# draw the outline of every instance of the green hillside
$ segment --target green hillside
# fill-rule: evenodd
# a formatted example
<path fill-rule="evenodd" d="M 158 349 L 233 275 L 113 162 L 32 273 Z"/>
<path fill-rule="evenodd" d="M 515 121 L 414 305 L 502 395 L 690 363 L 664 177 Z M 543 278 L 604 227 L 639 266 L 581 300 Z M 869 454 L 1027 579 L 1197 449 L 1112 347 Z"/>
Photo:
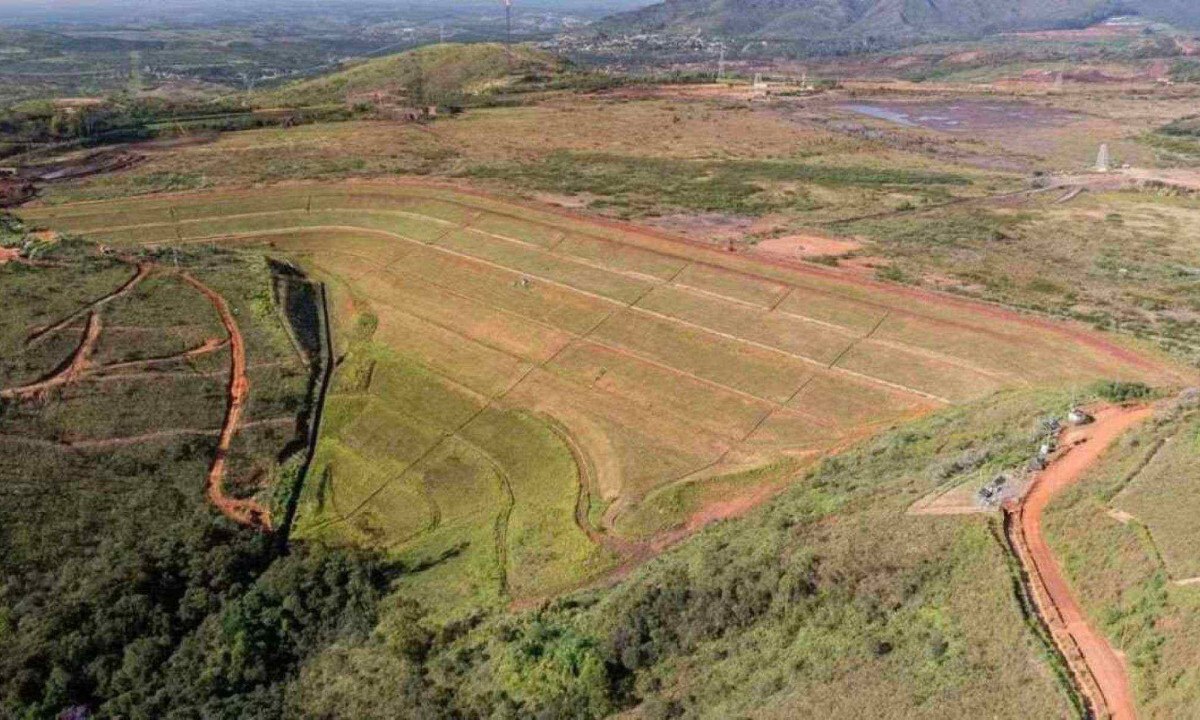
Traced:
<path fill-rule="evenodd" d="M 475 44 L 439 44 L 367 61 L 321 77 L 297 82 L 259 95 L 255 103 L 261 106 L 306 106 L 339 103 L 358 97 L 368 98 L 376 94 L 405 100 L 415 105 L 458 102 L 481 96 L 528 88 L 550 81 L 568 69 L 567 63 L 554 55 L 526 46 L 509 47 L 493 43 Z"/>
<path fill-rule="evenodd" d="M 608 31 L 711 32 L 732 35 L 784 39 L 830 39 L 861 40 L 969 37 L 1003 31 L 1085 26 L 1119 14 L 1138 14 L 1148 19 L 1190 26 L 1200 25 L 1200 9 L 1177 0 L 1142 0 L 1138 3 L 1115 0 L 875 0 L 674 0 L 612 17 L 602 27 Z"/>

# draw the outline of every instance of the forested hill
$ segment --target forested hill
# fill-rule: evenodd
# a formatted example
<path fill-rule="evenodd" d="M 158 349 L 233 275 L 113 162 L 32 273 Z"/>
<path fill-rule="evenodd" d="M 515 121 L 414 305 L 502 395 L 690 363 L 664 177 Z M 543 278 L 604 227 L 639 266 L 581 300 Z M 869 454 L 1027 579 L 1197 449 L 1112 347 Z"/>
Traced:
<path fill-rule="evenodd" d="M 996 32 L 1085 26 L 1112 16 L 1131 14 L 1188 27 L 1200 27 L 1200 4 L 1189 0 L 667 0 L 640 10 L 613 16 L 600 26 L 609 31 L 695 32 L 700 31 L 738 36 L 789 39 L 858 39 L 865 38 L 917 39 L 939 37 L 966 37 Z"/>

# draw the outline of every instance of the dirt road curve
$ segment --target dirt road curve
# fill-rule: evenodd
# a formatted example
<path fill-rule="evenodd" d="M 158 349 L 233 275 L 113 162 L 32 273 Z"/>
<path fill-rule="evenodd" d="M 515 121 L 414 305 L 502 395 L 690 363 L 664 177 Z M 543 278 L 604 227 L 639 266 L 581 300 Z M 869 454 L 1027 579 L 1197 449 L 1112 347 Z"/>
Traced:
<path fill-rule="evenodd" d="M 210 500 L 223 514 L 242 525 L 265 530 L 270 530 L 272 522 L 269 510 L 253 500 L 242 500 L 226 496 L 224 489 L 227 459 L 249 397 L 250 385 L 246 372 L 246 354 L 244 340 L 231 309 L 224 298 L 188 273 L 181 273 L 180 277 L 208 299 L 217 311 L 228 333 L 232 359 L 229 392 L 230 397 L 225 421 L 220 434 L 217 451 L 210 469 L 207 485 L 207 493 Z"/>
<path fill-rule="evenodd" d="M 1076 482 L 1124 432 L 1150 416 L 1152 410 L 1147 407 L 1111 407 L 1097 412 L 1094 425 L 1069 430 L 1062 436 L 1061 445 L 1064 449 L 1048 468 L 1038 476 L 1032 489 L 1015 511 L 1014 537 L 1019 555 L 1028 572 L 1034 597 L 1056 643 L 1066 658 L 1084 694 L 1090 700 L 1097 717 L 1115 720 L 1135 720 L 1137 716 L 1124 659 L 1087 620 L 1063 572 L 1043 536 L 1041 522 L 1045 508 L 1058 493 Z"/>
<path fill-rule="evenodd" d="M 79 345 L 69 361 L 53 374 L 47 378 L 27 386 L 0 390 L 0 399 L 20 399 L 43 396 L 51 390 L 74 382 L 85 373 L 89 366 L 101 334 L 103 325 L 100 315 L 93 310 L 88 318 L 84 333 Z"/>

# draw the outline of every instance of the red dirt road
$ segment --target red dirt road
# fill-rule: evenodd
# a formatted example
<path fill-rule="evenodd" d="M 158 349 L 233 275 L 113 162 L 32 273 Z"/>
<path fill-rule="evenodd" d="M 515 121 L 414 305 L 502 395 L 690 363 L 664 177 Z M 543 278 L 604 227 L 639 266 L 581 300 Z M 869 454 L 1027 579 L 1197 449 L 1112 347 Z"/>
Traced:
<path fill-rule="evenodd" d="M 215 338 L 209 338 L 200 345 L 188 350 L 171 355 L 123 362 L 109 363 L 100 367 L 102 371 L 108 371 L 121 369 L 155 367 L 159 365 L 177 363 L 203 356 L 224 348 L 229 341 L 225 339 Z"/>
<path fill-rule="evenodd" d="M 20 399 L 43 396 L 51 390 L 71 383 L 78 379 L 88 368 L 101 334 L 103 325 L 99 314 L 93 310 L 88 318 L 81 342 L 68 363 L 51 376 L 38 382 L 22 387 L 0 390 L 0 398 L 9 399 Z"/>
<path fill-rule="evenodd" d="M 1082 476 L 1123 433 L 1150 416 L 1153 411 L 1148 407 L 1110 407 L 1098 412 L 1093 425 L 1067 430 L 1060 443 L 1064 449 L 1036 479 L 1031 490 L 1015 511 L 1014 537 L 1019 555 L 1028 572 L 1034 598 L 1058 646 L 1098 717 L 1116 720 L 1136 720 L 1136 709 L 1124 659 L 1089 622 L 1073 594 L 1072 589 L 1043 535 L 1041 522 L 1045 508 L 1059 492 L 1080 480 Z"/>
<path fill-rule="evenodd" d="M 186 272 L 181 274 L 182 279 L 207 298 L 218 312 L 229 335 L 232 361 L 229 391 L 230 398 L 225 421 L 220 434 L 218 446 L 206 484 L 208 498 L 223 514 L 241 525 L 267 530 L 271 529 L 271 518 L 269 510 L 255 501 L 232 498 L 225 495 L 224 486 L 227 459 L 250 393 L 250 384 L 246 371 L 246 355 L 244 339 L 226 299 Z"/>

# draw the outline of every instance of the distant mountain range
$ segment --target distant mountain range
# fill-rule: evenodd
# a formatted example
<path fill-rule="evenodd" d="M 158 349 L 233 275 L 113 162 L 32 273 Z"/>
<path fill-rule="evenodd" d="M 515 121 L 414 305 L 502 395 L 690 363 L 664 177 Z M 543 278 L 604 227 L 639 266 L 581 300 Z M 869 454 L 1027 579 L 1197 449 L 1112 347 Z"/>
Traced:
<path fill-rule="evenodd" d="M 598 27 L 608 31 L 706 32 L 741 37 L 824 40 L 870 38 L 901 40 L 940 37 L 972 37 L 996 32 L 1081 27 L 1118 15 L 1139 15 L 1147 19 L 1171 23 L 1183 27 L 1200 28 L 1200 0 L 668 0 L 642 9 L 613 16 Z"/>

